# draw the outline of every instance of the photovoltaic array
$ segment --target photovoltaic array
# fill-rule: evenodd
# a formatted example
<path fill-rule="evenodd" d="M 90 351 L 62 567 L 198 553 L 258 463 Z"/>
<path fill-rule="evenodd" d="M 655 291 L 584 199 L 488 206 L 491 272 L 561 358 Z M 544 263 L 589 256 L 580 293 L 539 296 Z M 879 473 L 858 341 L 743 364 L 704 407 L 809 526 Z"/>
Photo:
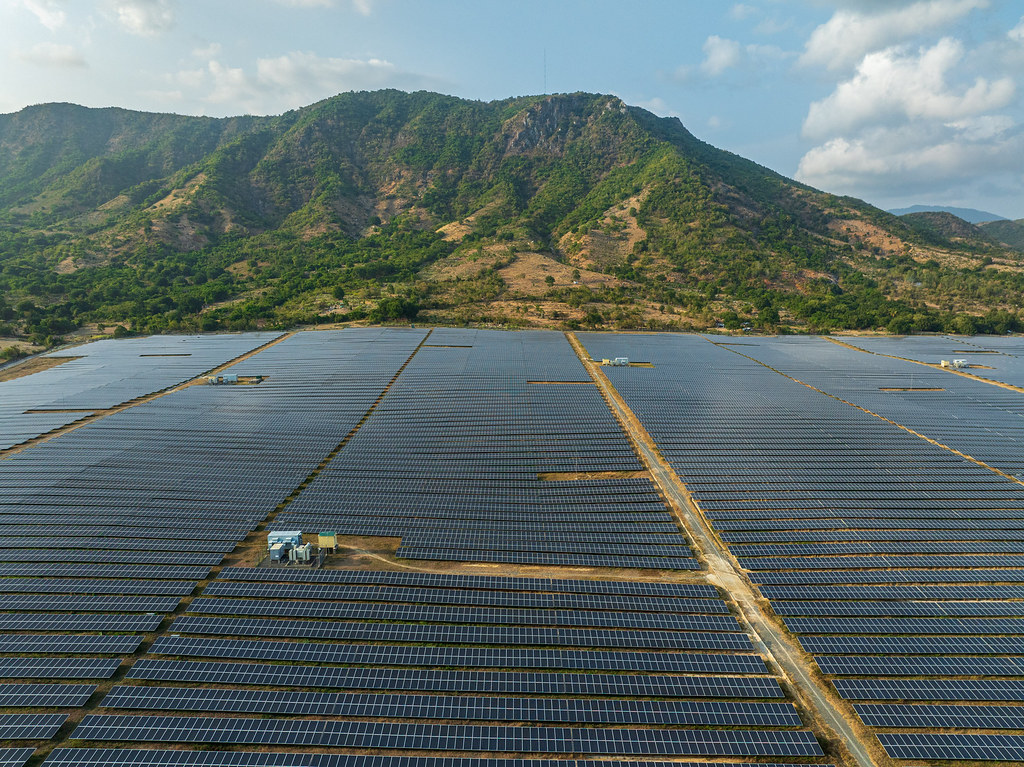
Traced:
<path fill-rule="evenodd" d="M 97 688 L 96 682 L 112 678 L 142 644 L 223 560 L 357 425 L 427 333 L 423 331 L 368 331 L 297 334 L 264 349 L 235 367 L 266 379 L 255 385 L 185 387 L 116 412 L 2 459 L 0 466 L 0 698 L 10 710 L 41 706 L 59 711 L 51 715 L 19 713 L 0 723 L 2 740 L 25 741 L 50 738 L 65 724 L 69 711 L 86 704 Z M 0 384 L 0 423 L 38 424 L 35 411 L 106 409 L 176 385 L 271 342 L 278 334 L 145 339 L 89 345 L 61 366 Z M 30 428 L 27 438 L 49 430 Z"/>
<path fill-rule="evenodd" d="M 961 357 L 972 347 L 1008 381 L 1020 370 L 1011 359 L 1019 345 L 974 339 L 849 340 L 878 354 L 869 354 L 820 339 L 581 335 L 594 357 L 623 355 L 652 361 L 654 368 L 606 368 L 606 374 L 657 443 L 698 506 L 804 648 L 867 725 L 879 728 L 879 739 L 891 758 L 922 760 L 1020 760 L 1021 735 L 982 732 L 1023 728 L 1016 705 L 1024 701 L 1024 611 L 1019 607 L 1024 521 L 1024 488 L 1012 478 L 1024 470 L 1024 401 L 1019 393 L 944 371 L 880 355 Z"/>
<path fill-rule="evenodd" d="M 594 472 L 639 472 L 643 467 L 566 338 L 560 333 L 435 329 L 352 439 L 271 526 L 275 529 L 336 530 L 339 534 L 400 536 L 398 556 L 413 559 L 497 562 L 577 567 L 596 566 L 697 570 L 699 566 L 650 479 L 643 477 L 587 477 Z"/>
<path fill-rule="evenodd" d="M 199 336 L 158 336 L 119 341 L 102 341 L 66 351 L 49 353 L 44 359 L 51 362 L 63 361 L 56 366 L 28 376 L 0 382 L 0 451 L 81 419 L 94 411 L 108 409 L 132 400 L 182 383 L 273 340 L 279 334 L 249 333 Z"/>
<path fill-rule="evenodd" d="M 0 459 L 0 748 L 0 764 L 22 765 L 45 739 L 64 745 L 47 755 L 45 765 L 401 767 L 680 767 L 705 758 L 721 765 L 807 763 L 825 756 L 732 608 L 698 571 L 699 561 L 593 381 L 563 333 L 366 328 L 335 331 L 150 339 L 87 346 L 62 365 L 0 385 L 0 450 L 86 415 L 134 403 Z M 694 504 L 844 702 L 895 760 L 1022 761 L 1024 755 L 1024 462 L 1021 393 L 981 379 L 1019 386 L 1024 345 L 1013 339 L 776 339 L 580 333 L 595 358 L 624 356 L 646 364 L 601 368 L 688 489 Z M 402 539 L 388 570 L 248 566 L 265 544 L 262 526 Z M 263 381 L 230 386 L 190 386 L 146 398 L 234 360 L 228 371 Z M 973 378 L 919 363 L 967 357 Z M 647 569 L 632 580 L 611 580 L 605 567 Z M 504 563 L 556 577 L 503 577 Z"/>
<path fill-rule="evenodd" d="M 1020 387 L 1024 385 L 1024 340 L 1019 336 L 995 336 L 975 337 L 944 335 L 928 336 L 884 337 L 842 337 L 842 343 L 876 354 L 911 360 L 931 365 L 941 365 L 942 361 L 962 360 L 967 366 L 956 370 L 964 374 Z"/>
<path fill-rule="evenodd" d="M 704 584 L 512 578 L 408 572 L 242 568 L 227 568 L 129 671 L 125 683 L 114 687 L 71 734 L 72 741 L 219 744 L 225 745 L 407 750 L 423 754 L 485 751 L 515 755 L 815 757 L 823 753 L 778 684 L 713 587 Z M 56 751 L 47 764 L 89 763 L 93 748 Z M 251 765 L 276 764 L 277 753 L 250 752 Z M 204 618 L 204 614 L 243 616 L 264 614 L 271 607 L 273 618 Z M 146 758 L 180 760 L 170 752 L 147 752 Z M 480 767 L 498 767 L 502 759 L 483 759 Z"/>

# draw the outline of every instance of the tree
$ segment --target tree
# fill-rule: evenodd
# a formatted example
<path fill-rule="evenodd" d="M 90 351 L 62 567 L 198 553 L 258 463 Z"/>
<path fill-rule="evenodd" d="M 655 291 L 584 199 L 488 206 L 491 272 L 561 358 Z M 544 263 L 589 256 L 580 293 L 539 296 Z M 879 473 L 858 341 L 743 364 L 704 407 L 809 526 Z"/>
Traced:
<path fill-rule="evenodd" d="M 415 319 L 419 311 L 419 304 L 415 301 L 395 297 L 384 299 L 369 313 L 370 322 L 378 323 L 402 319 L 411 320 Z"/>

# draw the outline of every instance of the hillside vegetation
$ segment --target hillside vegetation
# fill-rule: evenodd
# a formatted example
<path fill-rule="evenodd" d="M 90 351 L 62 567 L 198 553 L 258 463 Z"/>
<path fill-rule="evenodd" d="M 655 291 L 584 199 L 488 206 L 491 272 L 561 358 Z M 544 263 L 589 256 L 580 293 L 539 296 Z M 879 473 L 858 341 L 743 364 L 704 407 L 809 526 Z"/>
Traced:
<path fill-rule="evenodd" d="M 1024 252 L 1024 219 L 1013 221 L 1006 220 L 987 222 L 981 226 L 982 231 L 992 239 L 1016 250 Z"/>
<path fill-rule="evenodd" d="M 675 118 L 661 118 L 607 95 L 573 94 L 482 103 L 434 94 L 385 91 L 346 94 L 278 116 L 212 119 L 49 104 L 0 117 L 0 336 L 25 335 L 48 342 L 73 332 L 149 332 L 277 327 L 306 323 L 409 320 L 523 326 L 688 329 L 749 326 L 771 330 L 889 329 L 1005 332 L 1016 329 L 1024 280 L 1020 254 L 988 230 L 943 221 L 907 221 L 858 201 L 822 193 L 696 139 Z"/>

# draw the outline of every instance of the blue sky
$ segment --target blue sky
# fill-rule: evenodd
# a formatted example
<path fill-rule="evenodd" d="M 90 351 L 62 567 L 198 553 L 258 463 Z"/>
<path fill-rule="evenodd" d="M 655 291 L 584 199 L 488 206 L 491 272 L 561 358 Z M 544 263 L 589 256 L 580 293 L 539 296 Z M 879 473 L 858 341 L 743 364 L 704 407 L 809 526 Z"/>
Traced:
<path fill-rule="evenodd" d="M 698 137 L 827 191 L 858 196 L 884 208 L 921 203 L 975 207 L 1013 218 L 1024 218 L 1024 5 L 1018 0 L 657 0 L 627 2 L 603 0 L 0 0 L 0 113 L 48 101 L 219 116 L 244 113 L 275 114 L 345 91 L 382 88 L 427 89 L 485 101 L 539 92 L 607 92 L 662 115 L 676 115 Z"/>

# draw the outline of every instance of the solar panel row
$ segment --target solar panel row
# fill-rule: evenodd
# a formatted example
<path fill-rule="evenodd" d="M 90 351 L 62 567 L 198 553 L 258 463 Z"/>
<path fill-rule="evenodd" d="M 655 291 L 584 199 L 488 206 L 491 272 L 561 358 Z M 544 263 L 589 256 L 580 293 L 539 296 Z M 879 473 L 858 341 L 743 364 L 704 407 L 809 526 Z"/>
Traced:
<path fill-rule="evenodd" d="M 368 749 L 394 748 L 415 750 L 660 755 L 819 756 L 823 754 L 812 733 L 805 731 L 638 729 L 475 726 L 336 721 L 116 715 L 88 715 L 74 732 L 75 739 L 98 741 L 136 741 L 334 746 Z"/>

